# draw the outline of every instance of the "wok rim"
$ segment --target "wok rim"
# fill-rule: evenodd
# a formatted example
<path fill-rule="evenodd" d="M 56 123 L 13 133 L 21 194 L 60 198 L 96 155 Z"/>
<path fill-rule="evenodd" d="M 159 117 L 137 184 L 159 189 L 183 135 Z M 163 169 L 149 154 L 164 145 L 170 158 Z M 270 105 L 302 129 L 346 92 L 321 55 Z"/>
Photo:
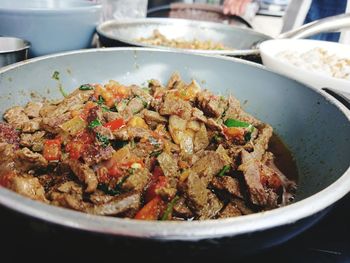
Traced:
<path fill-rule="evenodd" d="M 152 48 L 170 51 L 183 52 L 188 52 L 196 54 L 219 55 L 236 56 L 257 55 L 261 51 L 257 47 L 259 43 L 264 41 L 273 39 L 272 37 L 264 34 L 260 32 L 254 30 L 250 28 L 244 28 L 234 27 L 224 24 L 214 22 L 202 21 L 198 21 L 186 19 L 178 18 L 155 18 L 146 18 L 126 19 L 121 21 L 115 20 L 109 20 L 104 22 L 100 24 L 96 27 L 96 31 L 98 35 L 111 41 L 116 41 L 124 43 L 132 46 L 148 48 Z M 251 34 L 255 34 L 262 38 L 266 38 L 268 39 L 259 41 L 253 45 L 251 49 L 244 49 L 222 50 L 203 50 L 174 48 L 165 46 L 152 45 L 130 40 L 130 39 L 118 37 L 106 31 L 104 28 L 110 26 L 114 26 L 120 24 L 137 24 L 142 23 L 142 24 L 155 22 L 157 22 L 161 25 L 175 25 L 180 24 L 187 25 L 185 24 L 195 25 L 199 27 L 203 27 L 224 28 L 240 31 Z"/>
<path fill-rule="evenodd" d="M 284 207 L 248 215 L 232 218 L 186 222 L 170 221 L 147 221 L 92 215 L 31 200 L 3 187 L 0 187 L 0 204 L 20 213 L 58 225 L 91 232 L 118 236 L 169 241 L 196 241 L 215 238 L 230 237 L 266 230 L 294 223 L 324 210 L 330 206 L 350 192 L 350 163 L 348 169 L 335 181 L 322 190 L 308 197 Z M 210 57 L 214 59 L 233 61 L 259 68 L 278 75 L 274 72 L 261 65 L 235 58 L 198 54 L 160 50 L 145 48 L 105 48 L 103 49 L 90 49 L 65 52 L 31 59 L 13 64 L 0 69 L 0 75 L 6 72 L 38 61 L 54 59 L 58 57 L 84 53 L 125 51 L 132 52 L 152 52 L 181 53 L 195 57 L 199 56 Z M 338 108 L 350 123 L 350 111 L 341 103 L 325 92 L 303 84 L 308 89 L 312 89 Z"/>

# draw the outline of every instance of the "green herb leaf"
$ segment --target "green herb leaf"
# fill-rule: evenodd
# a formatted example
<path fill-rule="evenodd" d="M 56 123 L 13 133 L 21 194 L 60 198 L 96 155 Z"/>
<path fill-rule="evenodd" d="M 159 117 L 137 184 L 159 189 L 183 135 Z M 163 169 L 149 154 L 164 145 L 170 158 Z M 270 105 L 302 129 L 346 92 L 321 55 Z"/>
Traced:
<path fill-rule="evenodd" d="M 247 142 L 251 140 L 251 136 L 252 132 L 247 132 L 244 136 L 245 141 Z"/>
<path fill-rule="evenodd" d="M 106 184 L 100 183 L 97 188 L 107 194 L 110 195 L 115 196 L 113 195 L 118 195 L 122 193 L 122 189 L 121 188 L 122 186 L 129 176 L 126 176 L 121 179 L 121 181 L 113 188 L 115 189 L 108 188 L 110 187 Z"/>
<path fill-rule="evenodd" d="M 59 89 L 61 93 L 64 97 L 68 97 L 68 93 L 65 91 L 64 90 L 62 84 L 59 84 Z"/>
<path fill-rule="evenodd" d="M 143 100 L 142 101 L 144 108 L 147 108 L 148 106 L 148 102 L 147 102 Z"/>
<path fill-rule="evenodd" d="M 80 90 L 86 91 L 87 90 L 93 90 L 94 88 L 92 85 L 88 84 L 84 84 L 80 86 L 79 89 Z"/>
<path fill-rule="evenodd" d="M 99 119 L 94 119 L 96 120 L 91 121 L 88 126 L 88 128 L 93 129 L 96 127 L 103 125 L 102 124 Z"/>
<path fill-rule="evenodd" d="M 173 210 L 173 208 L 176 203 L 179 199 L 180 198 L 179 196 L 175 196 L 170 203 L 168 203 L 167 207 L 163 214 L 161 218 L 162 221 L 170 219 L 169 218 L 169 217 Z"/>
<path fill-rule="evenodd" d="M 218 175 L 219 176 L 224 176 L 226 172 L 227 173 L 229 171 L 230 167 L 230 165 L 225 165 L 220 171 Z"/>
<path fill-rule="evenodd" d="M 102 105 L 101 107 L 103 112 L 107 112 L 112 111 L 106 106 Z"/>
<path fill-rule="evenodd" d="M 99 184 L 97 188 L 105 193 L 109 195 L 113 195 L 111 196 L 117 195 L 121 193 L 119 189 L 117 187 L 114 189 L 110 189 L 107 184 Z"/>
<path fill-rule="evenodd" d="M 107 147 L 110 143 L 109 139 L 107 139 L 109 138 L 99 133 L 96 133 L 96 137 L 99 142 L 101 143 L 102 147 Z"/>
<path fill-rule="evenodd" d="M 105 101 L 101 95 L 99 95 L 97 102 L 97 104 L 101 106 L 103 104 L 104 104 Z"/>
<path fill-rule="evenodd" d="M 58 71 L 54 71 L 52 77 L 52 79 L 54 79 L 58 81 L 60 80 L 59 75 L 60 73 Z"/>
<path fill-rule="evenodd" d="M 245 122 L 234 119 L 229 118 L 223 123 L 228 127 L 240 127 L 247 128 L 253 126 L 249 123 Z"/>

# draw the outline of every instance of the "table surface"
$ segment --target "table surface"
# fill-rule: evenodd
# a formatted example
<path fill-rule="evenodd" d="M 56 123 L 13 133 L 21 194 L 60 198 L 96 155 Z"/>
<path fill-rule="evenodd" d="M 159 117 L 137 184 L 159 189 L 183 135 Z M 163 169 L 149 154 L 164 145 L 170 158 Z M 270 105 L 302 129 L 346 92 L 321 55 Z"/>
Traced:
<path fill-rule="evenodd" d="M 62 256 L 68 259 L 89 262 L 120 262 L 121 257 L 117 247 L 109 242 L 107 251 L 111 251 L 110 255 L 98 255 L 102 245 L 96 244 L 96 252 L 90 251 L 94 244 L 86 248 L 78 246 L 88 243 L 94 243 L 94 239 L 76 231 L 72 231 L 52 232 L 49 226 L 37 222 L 33 223 L 25 217 L 0 206 L 1 229 L 0 234 L 2 247 L 1 252 L 1 259 L 7 258 L 7 262 L 16 262 L 25 258 L 27 262 L 32 262 L 33 258 L 36 262 L 40 261 L 47 262 L 47 258 L 59 258 L 62 263 Z M 286 263 L 293 262 L 306 262 L 310 263 L 317 262 L 337 262 L 341 263 L 350 261 L 350 193 L 347 196 L 338 202 L 330 212 L 317 224 L 295 238 L 279 246 L 245 258 L 239 261 L 234 260 L 236 262 L 267 262 L 265 261 Z M 157 257 L 157 255 L 153 255 L 149 257 L 154 262 L 175 262 L 170 258 L 166 259 Z M 233 262 L 234 257 L 231 255 L 221 256 L 220 262 Z M 198 259 L 194 261 L 206 262 L 206 258 Z M 123 261 L 134 262 L 129 258 L 123 258 Z M 128 255 L 128 253 L 123 253 L 123 255 Z"/>

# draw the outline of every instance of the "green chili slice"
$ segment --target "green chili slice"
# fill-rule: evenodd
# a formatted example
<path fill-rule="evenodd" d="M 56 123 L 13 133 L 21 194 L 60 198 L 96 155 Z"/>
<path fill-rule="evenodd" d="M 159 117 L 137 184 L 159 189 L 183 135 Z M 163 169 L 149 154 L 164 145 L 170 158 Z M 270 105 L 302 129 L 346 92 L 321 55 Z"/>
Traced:
<path fill-rule="evenodd" d="M 102 125 L 102 124 L 99 119 L 94 119 L 96 120 L 91 121 L 88 126 L 90 129 L 94 129 L 94 128 Z"/>
<path fill-rule="evenodd" d="M 220 171 L 218 174 L 218 176 L 224 176 L 226 172 L 227 173 L 229 171 L 230 167 L 230 165 L 225 165 Z"/>
<path fill-rule="evenodd" d="M 79 89 L 80 90 L 86 91 L 87 90 L 93 90 L 94 88 L 92 85 L 88 84 L 84 84 L 80 86 Z"/>
<path fill-rule="evenodd" d="M 168 203 L 167 207 L 163 214 L 161 218 L 162 221 L 167 220 L 168 220 L 170 214 L 172 213 L 173 209 L 173 208 L 175 204 L 179 199 L 180 198 L 179 196 L 175 196 L 170 203 Z"/>
<path fill-rule="evenodd" d="M 247 128 L 253 126 L 249 123 L 245 122 L 230 118 L 229 118 L 223 123 L 228 127 L 240 127 Z"/>

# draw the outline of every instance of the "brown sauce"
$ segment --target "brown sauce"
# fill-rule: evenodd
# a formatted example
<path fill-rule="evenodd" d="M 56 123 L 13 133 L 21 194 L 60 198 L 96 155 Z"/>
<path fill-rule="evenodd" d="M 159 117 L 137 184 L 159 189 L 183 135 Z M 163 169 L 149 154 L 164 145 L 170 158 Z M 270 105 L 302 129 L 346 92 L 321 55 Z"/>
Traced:
<path fill-rule="evenodd" d="M 275 160 L 274 162 L 278 169 L 289 179 L 295 182 L 298 182 L 298 171 L 296 163 L 291 152 L 283 142 L 279 136 L 274 133 L 270 140 L 269 145 L 269 151 L 271 151 L 275 156 Z"/>

